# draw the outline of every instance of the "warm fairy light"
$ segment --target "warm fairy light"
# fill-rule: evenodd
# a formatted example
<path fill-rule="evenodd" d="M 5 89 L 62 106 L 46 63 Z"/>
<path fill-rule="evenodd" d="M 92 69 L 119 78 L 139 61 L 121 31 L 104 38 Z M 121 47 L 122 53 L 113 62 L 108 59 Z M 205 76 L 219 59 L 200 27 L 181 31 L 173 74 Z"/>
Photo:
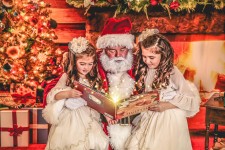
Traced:
<path fill-rule="evenodd" d="M 24 70 L 21 68 L 17 69 L 21 72 Z"/>
<path fill-rule="evenodd" d="M 28 15 L 27 17 L 26 15 L 24 18 L 25 21 L 28 21 L 29 19 Z"/>
<path fill-rule="evenodd" d="M 115 95 L 113 95 L 112 98 L 113 102 L 116 103 L 119 101 L 119 97 Z"/>
<path fill-rule="evenodd" d="M 58 48 L 55 52 L 57 55 L 61 55 L 63 53 L 61 49 Z"/>
<path fill-rule="evenodd" d="M 6 34 L 4 35 L 8 38 L 10 35 L 11 34 Z"/>
<path fill-rule="evenodd" d="M 43 22 L 43 26 L 47 26 L 47 23 L 45 22 Z"/>
<path fill-rule="evenodd" d="M 41 1 L 40 4 L 40 6 L 45 7 L 46 3 L 45 5 L 45 2 Z"/>
<path fill-rule="evenodd" d="M 0 52 L 4 52 L 5 49 L 1 47 L 0 50 Z"/>
<path fill-rule="evenodd" d="M 35 70 L 39 70 L 40 68 L 41 67 L 37 66 L 36 65 Z"/>
<path fill-rule="evenodd" d="M 17 72 L 14 70 L 11 71 L 12 74 L 16 74 Z"/>

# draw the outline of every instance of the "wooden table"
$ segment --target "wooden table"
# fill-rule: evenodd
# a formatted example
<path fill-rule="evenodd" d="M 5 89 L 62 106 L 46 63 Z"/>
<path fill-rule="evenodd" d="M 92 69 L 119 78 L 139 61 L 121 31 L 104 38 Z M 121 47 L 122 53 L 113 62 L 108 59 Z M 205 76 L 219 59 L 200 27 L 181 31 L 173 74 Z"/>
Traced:
<path fill-rule="evenodd" d="M 205 105 L 206 107 L 206 121 L 205 119 L 206 127 L 205 144 L 205 150 L 208 150 L 209 144 L 209 137 L 210 123 L 215 124 L 214 133 L 214 142 L 216 142 L 218 137 L 217 138 L 218 132 L 218 125 L 224 125 L 225 127 L 225 110 L 224 103 L 222 97 L 219 98 L 219 93 L 216 93 L 207 101 Z"/>

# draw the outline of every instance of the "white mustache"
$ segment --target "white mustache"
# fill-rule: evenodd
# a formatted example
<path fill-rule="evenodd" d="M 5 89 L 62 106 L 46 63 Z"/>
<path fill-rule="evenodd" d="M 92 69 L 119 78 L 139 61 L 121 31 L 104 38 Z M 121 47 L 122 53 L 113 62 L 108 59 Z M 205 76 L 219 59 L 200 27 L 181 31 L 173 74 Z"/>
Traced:
<path fill-rule="evenodd" d="M 117 58 L 113 58 L 109 61 L 111 62 L 115 62 L 118 63 L 119 62 L 127 60 L 126 59 L 122 57 L 115 57 Z"/>

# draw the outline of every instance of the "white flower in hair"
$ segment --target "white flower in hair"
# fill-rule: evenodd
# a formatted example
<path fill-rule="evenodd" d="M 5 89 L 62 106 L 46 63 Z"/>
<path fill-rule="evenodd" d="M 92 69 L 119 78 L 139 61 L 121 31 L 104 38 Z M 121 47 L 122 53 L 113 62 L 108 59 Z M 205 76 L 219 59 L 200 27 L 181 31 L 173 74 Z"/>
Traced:
<path fill-rule="evenodd" d="M 157 29 L 147 29 L 143 31 L 142 32 L 141 34 L 138 38 L 139 42 L 143 41 L 148 37 L 153 35 L 159 33 L 159 30 Z"/>
<path fill-rule="evenodd" d="M 70 42 L 69 42 L 68 46 L 71 52 L 75 54 L 77 53 L 81 53 L 87 49 L 88 45 L 89 42 L 83 37 L 80 37 L 76 38 L 72 38 L 74 39 Z"/>

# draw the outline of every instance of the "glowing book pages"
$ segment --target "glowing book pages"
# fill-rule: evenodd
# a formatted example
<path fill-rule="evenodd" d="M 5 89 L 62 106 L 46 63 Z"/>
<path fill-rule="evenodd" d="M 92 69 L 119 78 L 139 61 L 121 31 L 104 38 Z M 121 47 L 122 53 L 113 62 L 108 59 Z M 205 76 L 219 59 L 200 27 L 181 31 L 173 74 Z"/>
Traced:
<path fill-rule="evenodd" d="M 130 98 L 126 99 L 121 102 L 117 104 L 116 118 L 122 118 L 136 114 L 141 113 L 139 112 L 147 111 L 150 106 L 156 104 L 159 99 L 159 95 L 158 92 L 154 91 L 150 92 L 138 95 L 132 96 Z"/>
<path fill-rule="evenodd" d="M 139 112 L 145 111 L 158 100 L 159 100 L 159 97 L 158 92 L 151 92 L 139 95 L 136 95 L 131 97 L 127 99 L 121 100 L 120 101 L 115 103 L 114 101 L 107 96 L 106 95 L 94 90 L 91 88 L 79 83 L 80 82 L 74 81 L 75 89 L 76 89 L 82 92 L 82 98 L 87 101 L 87 105 L 92 108 L 101 113 L 113 119 L 119 119 L 136 114 L 141 113 Z"/>

